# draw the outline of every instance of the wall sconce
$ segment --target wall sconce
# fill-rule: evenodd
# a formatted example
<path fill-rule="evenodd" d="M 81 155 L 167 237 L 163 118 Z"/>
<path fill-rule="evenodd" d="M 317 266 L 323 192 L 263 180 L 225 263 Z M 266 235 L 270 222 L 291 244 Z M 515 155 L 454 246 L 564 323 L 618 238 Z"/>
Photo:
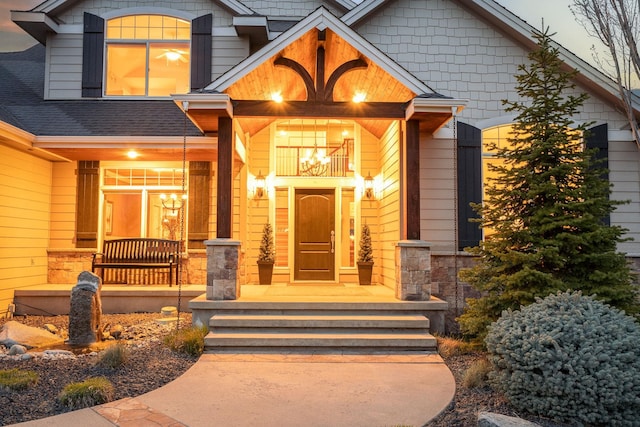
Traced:
<path fill-rule="evenodd" d="M 175 240 L 180 227 L 180 212 L 185 205 L 187 198 L 187 194 L 183 194 L 180 198 L 174 193 L 170 194 L 168 198 L 164 193 L 159 195 L 164 211 L 162 222 L 162 226 L 168 230 L 170 240 Z"/>
<path fill-rule="evenodd" d="M 264 196 L 266 185 L 265 177 L 261 174 L 260 170 L 259 173 L 255 178 L 255 197 L 257 198 L 261 198 Z"/>
<path fill-rule="evenodd" d="M 374 182 L 373 177 L 370 174 L 370 172 L 364 180 L 365 198 L 366 196 L 369 200 L 374 198 Z"/>

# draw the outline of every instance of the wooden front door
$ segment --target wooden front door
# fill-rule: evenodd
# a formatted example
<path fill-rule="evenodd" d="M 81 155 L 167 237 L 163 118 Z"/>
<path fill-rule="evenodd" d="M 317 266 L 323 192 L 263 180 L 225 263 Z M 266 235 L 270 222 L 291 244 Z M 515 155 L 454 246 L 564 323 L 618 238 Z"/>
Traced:
<path fill-rule="evenodd" d="M 335 279 L 335 194 L 333 189 L 297 189 L 295 193 L 295 269 L 294 280 L 306 280 L 331 281 Z"/>

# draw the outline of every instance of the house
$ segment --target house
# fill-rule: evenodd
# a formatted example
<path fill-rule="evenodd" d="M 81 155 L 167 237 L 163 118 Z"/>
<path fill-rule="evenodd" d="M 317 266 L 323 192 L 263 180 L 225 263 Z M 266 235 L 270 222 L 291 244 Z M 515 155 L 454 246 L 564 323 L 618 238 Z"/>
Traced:
<path fill-rule="evenodd" d="M 373 238 L 375 283 L 392 289 L 400 300 L 425 300 L 436 297 L 448 302 L 450 318 L 458 314 L 470 289 L 456 280 L 457 270 L 473 261 L 462 250 L 482 240 L 482 231 L 468 219 L 475 216 L 468 203 L 482 201 L 483 164 L 492 161 L 482 142 L 506 139 L 513 117 L 505 113 L 500 100 L 513 98 L 517 67 L 534 47 L 532 27 L 492 0 L 369 0 L 281 1 L 189 0 L 183 2 L 92 0 L 48 0 L 28 11 L 12 11 L 12 20 L 40 43 L 24 52 L 0 54 L 0 156 L 2 175 L 0 314 L 8 308 L 15 290 L 43 284 L 74 283 L 79 271 L 90 269 L 92 255 L 106 240 L 125 237 L 155 237 L 183 240 L 183 281 L 207 284 L 207 299 L 234 299 L 245 285 L 258 284 L 257 258 L 263 225 L 268 222 L 275 228 L 276 262 L 273 275 L 274 283 L 357 283 L 358 240 L 363 223 L 370 226 Z M 575 121 L 594 123 L 588 143 L 608 157 L 614 199 L 631 201 L 612 214 L 610 222 L 624 226 L 632 239 L 619 246 L 634 261 L 640 253 L 640 155 L 619 107 L 613 82 L 560 46 L 566 66 L 578 69 L 577 90 L 591 95 Z"/>

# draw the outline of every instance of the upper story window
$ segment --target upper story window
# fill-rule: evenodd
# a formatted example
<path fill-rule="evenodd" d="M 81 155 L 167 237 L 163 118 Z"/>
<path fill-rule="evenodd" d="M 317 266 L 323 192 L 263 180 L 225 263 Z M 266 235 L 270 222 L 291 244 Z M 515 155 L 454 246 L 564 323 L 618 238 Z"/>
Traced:
<path fill-rule="evenodd" d="M 161 97 L 179 93 L 187 93 L 190 89 L 190 49 L 191 25 L 189 21 L 169 16 L 155 15 L 132 15 L 107 20 L 105 37 L 106 49 L 105 96 L 138 96 Z"/>

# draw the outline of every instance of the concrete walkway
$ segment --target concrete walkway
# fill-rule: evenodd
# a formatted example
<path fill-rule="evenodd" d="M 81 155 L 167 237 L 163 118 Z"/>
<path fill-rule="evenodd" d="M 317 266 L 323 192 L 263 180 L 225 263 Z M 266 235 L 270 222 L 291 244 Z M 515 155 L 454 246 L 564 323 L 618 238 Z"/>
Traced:
<path fill-rule="evenodd" d="M 248 426 L 363 427 L 422 426 L 446 408 L 453 398 L 455 390 L 454 378 L 440 356 L 433 354 L 369 355 L 240 354 L 205 354 L 182 376 L 161 388 L 135 398 L 129 398 L 49 418 L 15 425 L 34 427 L 104 426 L 141 427 L 147 426 L 234 427 Z"/>

